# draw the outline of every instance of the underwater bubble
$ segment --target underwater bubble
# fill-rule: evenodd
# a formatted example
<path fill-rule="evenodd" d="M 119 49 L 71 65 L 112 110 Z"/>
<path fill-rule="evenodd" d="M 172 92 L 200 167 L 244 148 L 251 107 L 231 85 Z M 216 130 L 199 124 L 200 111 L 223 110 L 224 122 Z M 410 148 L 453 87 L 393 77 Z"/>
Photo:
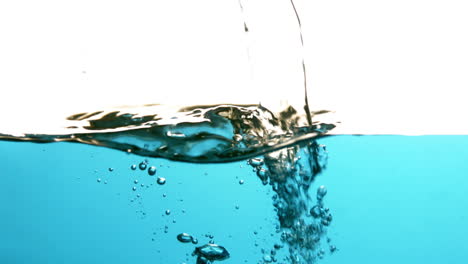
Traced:
<path fill-rule="evenodd" d="M 243 139 L 242 135 L 238 134 L 235 134 L 233 137 L 234 140 L 238 142 L 242 140 Z"/>
<path fill-rule="evenodd" d="M 264 169 L 259 169 L 261 170 L 257 170 L 257 176 L 259 177 L 263 184 L 264 185 L 268 184 L 268 171 Z"/>
<path fill-rule="evenodd" d="M 131 166 L 130 168 L 133 170 L 136 170 L 137 166 L 134 164 L 132 165 Z"/>
<path fill-rule="evenodd" d="M 322 214 L 322 210 L 321 206 L 317 205 L 316 205 L 311 208 L 310 213 L 314 218 L 317 218 L 321 216 Z"/>
<path fill-rule="evenodd" d="M 194 237 L 192 237 L 192 243 L 194 244 L 198 244 L 198 239 L 197 239 Z"/>
<path fill-rule="evenodd" d="M 263 257 L 263 259 L 265 263 L 269 263 L 273 261 L 271 256 L 267 254 L 266 253 Z"/>
<path fill-rule="evenodd" d="M 330 253 L 334 253 L 337 249 L 337 247 L 333 245 L 330 245 Z"/>
<path fill-rule="evenodd" d="M 253 158 L 249 160 L 249 164 L 254 167 L 262 166 L 264 164 L 263 159 L 259 158 Z"/>
<path fill-rule="evenodd" d="M 215 244 L 209 244 L 211 243 L 198 247 L 196 247 L 195 252 L 194 250 L 193 254 L 198 256 L 198 258 L 204 258 L 210 261 L 217 261 L 224 260 L 230 257 L 230 255 L 228 251 L 222 246 Z M 197 262 L 198 264 L 198 259 Z"/>
<path fill-rule="evenodd" d="M 138 180 L 134 180 L 134 184 L 138 184 Z"/>
<path fill-rule="evenodd" d="M 141 162 L 139 165 L 140 170 L 145 170 L 147 167 L 147 163 L 145 162 Z"/>
<path fill-rule="evenodd" d="M 239 209 L 240 208 L 238 204 L 237 206 L 236 204 L 235 209 Z"/>
<path fill-rule="evenodd" d="M 239 180 L 239 184 L 242 185 L 244 184 L 244 180 L 240 179 L 242 180 Z"/>
<path fill-rule="evenodd" d="M 328 220 L 324 219 L 322 219 L 321 223 L 323 224 L 321 225 L 328 226 L 330 225 L 330 222 Z"/>
<path fill-rule="evenodd" d="M 171 211 L 170 210 L 166 210 L 165 213 L 166 215 L 170 215 Z"/>
<path fill-rule="evenodd" d="M 114 169 L 110 167 L 109 169 L 108 167 L 108 169 L 111 173 Z"/>
<path fill-rule="evenodd" d="M 133 187 L 132 190 L 135 191 L 138 189 L 135 187 Z"/>
<path fill-rule="evenodd" d="M 192 242 L 192 236 L 186 233 L 181 233 L 177 235 L 177 240 L 183 243 L 188 243 Z"/>
<path fill-rule="evenodd" d="M 97 181 L 98 183 L 101 182 L 101 178 L 98 178 Z"/>
<path fill-rule="evenodd" d="M 164 185 L 166 183 L 166 179 L 162 177 L 158 177 L 157 179 L 157 183 L 160 185 Z"/>
<path fill-rule="evenodd" d="M 151 177 L 152 176 L 156 174 L 156 167 L 154 166 L 152 166 L 148 168 L 148 173 Z"/>
<path fill-rule="evenodd" d="M 327 190 L 325 186 L 323 185 L 321 185 L 317 190 L 317 198 L 318 200 L 322 200 L 325 195 L 327 194 Z"/>

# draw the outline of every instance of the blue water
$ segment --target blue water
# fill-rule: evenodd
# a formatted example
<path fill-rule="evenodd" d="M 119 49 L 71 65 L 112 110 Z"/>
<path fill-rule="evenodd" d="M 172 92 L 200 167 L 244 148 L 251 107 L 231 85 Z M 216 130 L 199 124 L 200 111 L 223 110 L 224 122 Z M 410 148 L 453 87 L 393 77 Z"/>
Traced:
<path fill-rule="evenodd" d="M 0 157 L 2 190 L 0 194 L 0 263 L 81 263 L 196 263 L 196 258 L 191 255 L 195 247 L 207 243 L 211 234 L 215 242 L 225 247 L 231 255 L 229 259 L 214 263 L 262 263 L 262 249 L 270 249 L 279 237 L 275 232 L 276 218 L 271 199 L 271 186 L 263 186 L 246 161 L 223 164 L 190 164 L 150 158 L 147 163 L 158 167 L 156 176 L 149 176 L 146 171 L 129 169 L 132 164 L 138 165 L 145 158 L 105 148 L 71 143 L 40 144 L 21 142 L 0 142 Z M 328 167 L 316 180 L 315 184 L 327 186 L 326 204 L 333 212 L 333 221 L 328 230 L 328 236 L 338 250 L 331 255 L 326 247 L 326 257 L 317 263 L 464 263 L 468 257 L 468 225 L 468 199 L 466 194 L 468 189 L 468 136 L 337 136 L 318 140 L 329 152 Z M 180 243 L 175 237 L 182 232 L 190 233 L 200 241 L 197 245 Z M 155 182 L 158 176 L 167 178 L 166 184 L 160 186 Z"/>

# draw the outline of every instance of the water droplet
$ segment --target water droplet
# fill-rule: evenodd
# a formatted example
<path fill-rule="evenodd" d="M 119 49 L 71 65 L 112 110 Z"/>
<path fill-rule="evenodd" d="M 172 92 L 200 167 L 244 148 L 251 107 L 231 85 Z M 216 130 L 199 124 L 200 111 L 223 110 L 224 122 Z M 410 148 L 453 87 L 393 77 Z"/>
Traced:
<path fill-rule="evenodd" d="M 130 168 L 133 170 L 136 170 L 137 166 L 134 164 L 132 165 L 131 166 Z"/>
<path fill-rule="evenodd" d="M 162 177 L 158 177 L 157 179 L 157 183 L 160 185 L 164 185 L 166 183 L 166 179 Z"/>
<path fill-rule="evenodd" d="M 244 180 L 240 179 L 242 180 L 239 180 L 239 184 L 242 185 L 244 184 Z"/>
<path fill-rule="evenodd" d="M 192 242 L 192 236 L 186 233 L 181 233 L 177 235 L 177 240 L 183 243 L 188 243 Z"/>
<path fill-rule="evenodd" d="M 139 165 L 140 170 L 145 170 L 147 167 L 147 163 L 143 162 L 142 161 Z"/>
<path fill-rule="evenodd" d="M 317 198 L 318 200 L 322 200 L 325 195 L 327 194 L 327 190 L 325 186 L 323 185 L 321 185 L 317 190 Z"/>
<path fill-rule="evenodd" d="M 165 213 L 166 215 L 170 215 L 171 211 L 170 210 L 166 210 Z"/>
<path fill-rule="evenodd" d="M 148 168 L 148 173 L 151 177 L 152 176 L 156 174 L 156 167 L 154 166 L 152 166 Z"/>

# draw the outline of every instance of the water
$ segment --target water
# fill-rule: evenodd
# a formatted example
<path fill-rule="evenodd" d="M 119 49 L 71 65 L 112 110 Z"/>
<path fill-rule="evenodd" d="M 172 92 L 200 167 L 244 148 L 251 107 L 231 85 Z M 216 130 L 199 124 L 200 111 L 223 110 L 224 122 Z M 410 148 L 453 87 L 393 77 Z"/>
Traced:
<path fill-rule="evenodd" d="M 324 251 L 321 247 L 324 242 L 327 228 L 332 220 L 331 213 L 324 202 L 325 186 L 319 186 L 315 202 L 310 193 L 313 181 L 326 165 L 327 157 L 325 147 L 314 141 L 336 125 L 316 121 L 316 112 L 302 116 L 291 106 L 276 114 L 261 106 L 216 105 L 187 107 L 167 117 L 157 113 L 145 116 L 122 111 L 85 113 L 77 114 L 66 119 L 71 122 L 77 122 L 76 125 L 65 127 L 63 134 L 38 134 L 26 133 L 0 134 L 0 139 L 46 143 L 59 142 L 76 142 L 122 150 L 128 155 L 137 154 L 141 156 L 162 157 L 168 160 L 187 161 L 195 163 L 224 163 L 241 160 L 253 173 L 265 189 L 274 194 L 270 197 L 275 216 L 267 218 L 272 222 L 273 230 L 269 232 L 272 241 L 277 241 L 268 246 L 261 246 L 264 262 L 281 261 L 292 263 L 315 263 L 318 258 L 323 258 Z M 170 176 L 166 176 L 158 164 L 152 164 L 150 160 L 128 162 L 124 167 L 127 174 L 139 172 L 140 176 L 133 176 L 128 187 L 132 194 L 128 201 L 141 205 L 140 209 L 136 211 L 143 218 L 147 218 L 142 192 L 151 188 L 170 189 L 168 182 L 174 181 Z M 194 251 L 197 256 L 197 263 L 206 263 L 228 259 L 230 255 L 224 247 L 216 244 L 213 236 L 208 234 L 209 242 Z M 118 169 L 114 164 L 106 165 L 108 176 L 96 175 L 95 182 L 107 185 L 116 177 Z M 166 208 L 162 216 L 166 219 L 172 218 L 172 225 L 177 223 L 173 209 Z M 202 196 L 198 208 L 205 209 L 205 201 L 214 198 Z M 313 207 L 320 213 L 311 217 L 309 210 Z M 209 253 L 221 251 L 220 255 L 203 254 L 205 247 Z M 170 233 L 170 226 L 166 224 L 163 229 L 165 234 Z M 237 176 L 235 181 L 244 186 L 244 181 Z M 234 209 L 240 211 L 241 205 L 235 201 Z M 186 199 L 183 194 L 177 200 L 182 203 Z M 193 188 L 198 190 L 200 184 L 194 183 Z M 171 195 L 164 192 L 162 197 L 166 198 Z M 306 125 L 300 122 L 307 119 Z M 260 246 L 255 241 L 254 247 Z"/>
<path fill-rule="evenodd" d="M 463 228 L 466 216 L 464 193 L 468 186 L 463 174 L 467 166 L 466 153 L 468 137 L 440 136 L 411 137 L 397 136 L 327 136 L 339 123 L 326 121 L 327 110 L 311 111 L 308 100 L 305 57 L 299 56 L 298 64 L 305 93 L 288 99 L 302 103 L 292 105 L 282 102 L 274 109 L 261 104 L 164 105 L 152 104 L 76 113 L 43 127 L 27 126 L 19 127 L 6 125 L 0 129 L 0 160 L 4 190 L 0 195 L 2 213 L 0 255 L 2 263 L 244 263 L 267 263 L 300 264 L 356 262 L 363 263 L 441 263 L 456 263 L 465 258 L 467 229 Z M 297 30 L 298 49 L 302 51 L 304 43 L 300 13 L 293 0 L 285 2 L 294 14 Z M 245 35 L 250 35 L 251 27 L 245 2 L 239 1 Z M 48 121 L 49 116 L 43 115 L 33 121 Z M 252 67 L 250 48 L 247 44 L 247 54 Z"/>
<path fill-rule="evenodd" d="M 212 241 L 228 250 L 230 257 L 218 263 L 267 263 L 276 244 L 282 244 L 276 230 L 278 219 L 271 198 L 276 194 L 269 185 L 265 186 L 245 160 L 231 163 L 213 164 L 198 164 L 169 161 L 165 159 L 147 158 L 147 164 L 158 168 L 156 176 L 166 177 L 166 185 L 158 185 L 154 176 L 149 176 L 146 171 L 132 170 L 131 165 L 145 161 L 143 157 L 105 148 L 69 143 L 43 144 L 8 142 L 2 141 L 0 145 L 3 190 L 0 195 L 2 213 L 0 255 L 3 263 L 145 263 L 196 263 L 196 257 L 191 255 L 197 246 L 202 246 Z M 464 172 L 468 169 L 468 137 L 464 136 L 338 136 L 319 139 L 317 143 L 327 145 L 328 157 L 328 168 L 317 177 L 310 192 L 314 202 L 318 187 L 325 185 L 328 191 L 323 199 L 334 215 L 326 236 L 337 250 L 331 254 L 326 240 L 322 245 L 325 255 L 318 263 L 342 263 L 346 262 L 373 263 L 457 263 L 466 258 L 468 250 L 466 240 L 468 233 L 465 223 L 468 216 L 466 193 L 468 182 Z M 197 244 L 178 242 L 177 237 L 180 233 L 187 233 L 199 240 Z M 288 256 L 283 247 L 276 255 Z"/>

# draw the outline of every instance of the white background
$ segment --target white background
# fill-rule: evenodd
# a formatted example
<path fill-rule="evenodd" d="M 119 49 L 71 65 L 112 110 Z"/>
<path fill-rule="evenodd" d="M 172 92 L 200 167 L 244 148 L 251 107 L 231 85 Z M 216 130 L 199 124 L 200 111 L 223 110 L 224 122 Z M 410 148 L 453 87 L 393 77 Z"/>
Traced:
<path fill-rule="evenodd" d="M 242 14 L 237 0 L 167 1 L 101 1 L 36 1 L 0 1 L 0 133 L 15 128 L 33 131 L 72 113 L 97 110 L 112 106 L 156 103 L 188 105 L 207 103 L 260 103 L 273 107 L 279 103 L 303 104 L 302 75 L 300 61 L 304 55 L 308 72 L 308 88 L 312 109 L 336 110 L 338 118 L 344 123 L 335 133 L 468 134 L 465 115 L 467 111 L 465 91 L 468 87 L 468 5 L 463 1 L 449 0 L 337 1 L 295 1 L 302 20 L 305 47 L 301 50 L 297 22 L 289 0 L 244 0 Z M 243 32 L 244 19 L 249 27 L 249 35 Z"/>

